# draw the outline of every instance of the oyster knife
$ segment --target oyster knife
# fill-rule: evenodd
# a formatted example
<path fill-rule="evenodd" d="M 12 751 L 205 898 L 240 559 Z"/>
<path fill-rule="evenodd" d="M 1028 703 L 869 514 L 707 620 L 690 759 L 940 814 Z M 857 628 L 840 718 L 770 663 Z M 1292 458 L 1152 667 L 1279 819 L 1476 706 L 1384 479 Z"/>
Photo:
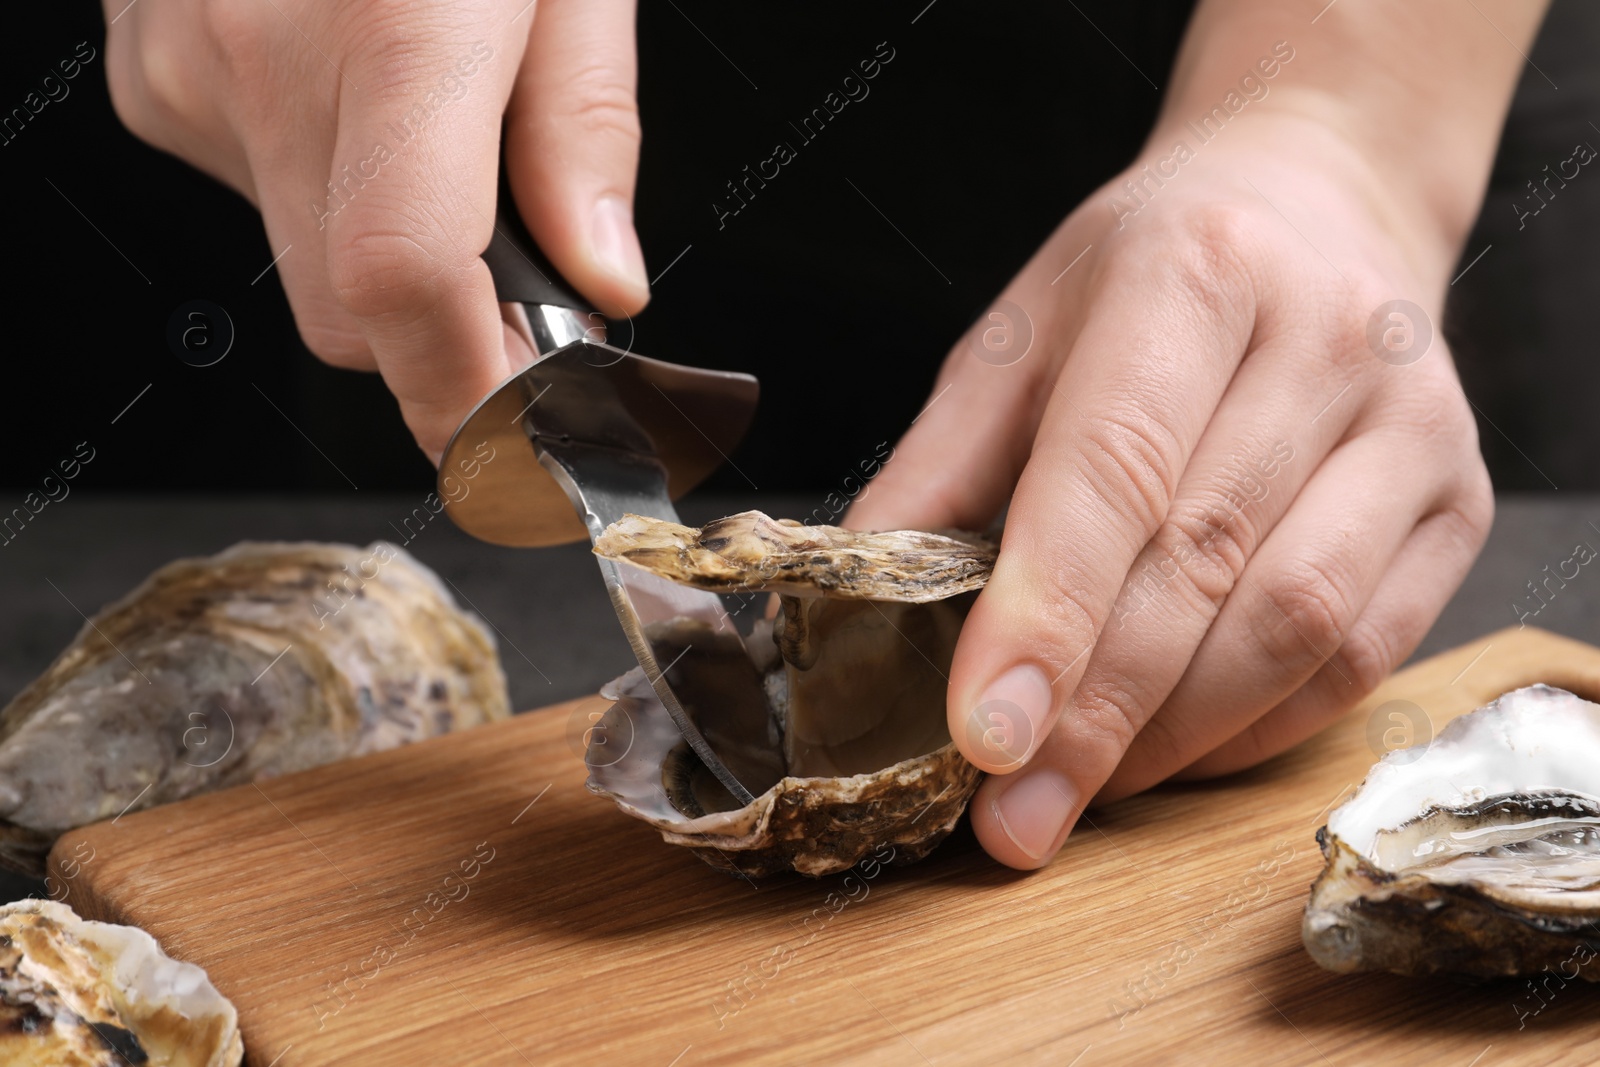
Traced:
<path fill-rule="evenodd" d="M 537 353 L 535 360 L 485 397 L 455 432 L 440 461 L 439 494 L 453 521 L 471 536 L 499 545 L 537 547 L 597 538 L 607 526 L 630 512 L 676 522 L 673 501 L 722 464 L 753 421 L 759 388 L 754 376 L 681 366 L 650 359 L 607 343 L 604 319 L 566 283 L 539 250 L 520 219 L 502 168 L 495 232 L 484 254 L 505 314 Z M 686 618 L 732 629 L 726 612 L 716 594 L 681 587 L 637 569 L 596 557 L 608 594 L 639 665 L 693 751 L 741 805 L 752 801 L 752 794 L 706 740 L 673 691 L 651 635 L 651 624 Z M 452 473 L 478 465 L 471 492 L 461 495 Z"/>

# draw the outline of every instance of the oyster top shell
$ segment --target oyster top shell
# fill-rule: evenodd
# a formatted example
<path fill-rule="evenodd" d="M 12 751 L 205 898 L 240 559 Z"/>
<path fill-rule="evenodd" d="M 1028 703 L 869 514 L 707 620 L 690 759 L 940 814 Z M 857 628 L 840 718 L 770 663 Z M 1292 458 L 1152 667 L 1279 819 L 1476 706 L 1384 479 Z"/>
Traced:
<path fill-rule="evenodd" d="M 846 870 L 877 849 L 903 863 L 923 857 L 954 827 L 982 776 L 951 743 L 945 716 L 946 675 L 965 612 L 992 570 L 996 549 L 981 539 L 915 532 L 867 533 L 774 520 L 750 511 L 695 528 L 632 515 L 606 529 L 594 550 L 682 584 L 725 593 L 777 592 L 782 617 L 759 623 L 748 640 L 690 619 L 662 625 L 652 634 L 675 696 L 755 799 L 741 808 L 692 754 L 641 672 L 631 672 L 602 692 L 616 701 L 590 737 L 589 787 L 660 830 L 668 842 L 690 846 L 713 865 L 761 875 L 789 869 L 816 876 Z"/>
<path fill-rule="evenodd" d="M 701 529 L 630 514 L 607 528 L 592 549 L 600 556 L 627 562 L 678 583 L 715 592 L 770 591 L 797 597 L 832 597 L 920 603 L 938 601 L 983 587 L 992 571 L 998 550 L 989 542 L 971 535 L 954 536 L 916 531 L 863 532 L 828 526 L 807 526 L 793 520 L 776 520 L 758 511 L 748 511 L 709 523 Z"/>
<path fill-rule="evenodd" d="M 460 609 L 439 577 L 399 547 L 381 540 L 363 548 L 346 544 L 242 542 L 212 556 L 174 560 L 87 620 L 69 646 L 0 713 L 0 863 L 38 875 L 52 840 L 66 829 L 215 789 L 368 753 L 509 716 L 509 700 L 492 633 L 476 616 Z"/>
<path fill-rule="evenodd" d="M 213 987 L 202 968 L 169 958 L 147 932 L 134 927 L 83 920 L 64 904 L 41 900 L 26 900 L 0 907 L 0 1062 L 13 1067 L 122 1067 L 127 1064 L 149 1064 L 153 1067 L 237 1067 L 243 1058 L 235 1007 Z"/>
<path fill-rule="evenodd" d="M 1333 971 L 1388 970 L 1404 974 L 1447 973 L 1482 977 L 1537 973 L 1558 967 L 1566 978 L 1600 979 L 1600 776 L 1600 706 L 1561 690 L 1539 685 L 1513 691 L 1449 724 L 1428 745 L 1389 753 L 1373 768 L 1354 796 L 1334 811 L 1318 836 L 1328 863 L 1312 889 L 1302 927 L 1303 942 L 1317 963 Z"/>

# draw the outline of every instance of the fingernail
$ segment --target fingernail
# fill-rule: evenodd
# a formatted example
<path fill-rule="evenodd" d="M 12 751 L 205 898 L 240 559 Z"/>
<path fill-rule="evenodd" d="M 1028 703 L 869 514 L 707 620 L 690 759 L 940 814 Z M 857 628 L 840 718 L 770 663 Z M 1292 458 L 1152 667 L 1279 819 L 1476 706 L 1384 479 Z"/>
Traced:
<path fill-rule="evenodd" d="M 1006 783 L 992 805 L 993 814 L 1008 838 L 1031 859 L 1041 862 L 1052 856 L 1060 847 L 1079 810 L 1075 790 L 1066 778 L 1052 768 L 1040 767 L 1022 773 Z"/>
<path fill-rule="evenodd" d="M 968 751 L 977 757 L 974 761 L 987 770 L 1003 773 L 1020 765 L 1030 754 L 1037 739 L 1042 737 L 1053 701 L 1049 679 L 1042 669 L 1031 663 L 1011 668 L 986 688 L 968 718 Z"/>
<path fill-rule="evenodd" d="M 610 195 L 602 197 L 596 204 L 592 216 L 592 237 L 596 258 L 603 268 L 614 276 L 642 289 L 648 289 L 648 279 L 640 246 L 634 229 L 631 207 L 620 197 Z"/>

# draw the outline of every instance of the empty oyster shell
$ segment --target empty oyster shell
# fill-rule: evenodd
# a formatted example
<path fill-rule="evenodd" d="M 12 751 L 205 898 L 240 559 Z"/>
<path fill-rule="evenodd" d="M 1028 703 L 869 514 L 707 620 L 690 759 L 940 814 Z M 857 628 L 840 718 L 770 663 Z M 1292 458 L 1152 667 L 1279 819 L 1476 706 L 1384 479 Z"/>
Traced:
<path fill-rule="evenodd" d="M 339 544 L 245 542 L 214 556 L 172 562 L 90 619 L 50 667 L 0 712 L 0 863 L 39 877 L 53 839 L 70 828 L 207 791 L 364 754 L 507 716 L 510 705 L 493 638 L 477 618 L 458 609 L 440 579 L 399 547 L 379 541 L 365 549 Z"/>
<path fill-rule="evenodd" d="M 138 928 L 84 920 L 65 905 L 53 901 L 27 900 L 0 907 L 0 1062 L 13 1067 L 123 1067 L 128 1064 L 146 1064 L 150 1067 L 237 1067 L 243 1058 L 235 1007 L 211 985 L 203 968 L 169 958 L 149 934 Z"/>
<path fill-rule="evenodd" d="M 1302 924 L 1303 941 L 1316 962 L 1335 972 L 1386 970 L 1409 975 L 1442 973 L 1480 977 L 1534 974 L 1548 969 L 1600 981 L 1600 706 L 1558 689 L 1539 685 L 1511 692 L 1447 725 L 1428 747 L 1391 752 L 1373 768 L 1353 798 L 1332 812 L 1318 838 L 1328 863 L 1313 888 Z"/>
<path fill-rule="evenodd" d="M 945 717 L 946 675 L 963 618 L 994 566 L 995 548 L 981 539 L 914 532 L 865 533 L 777 520 L 748 511 L 696 529 L 631 515 L 606 530 L 594 550 L 681 583 L 725 593 L 779 592 L 780 620 L 759 624 L 750 640 L 703 623 L 680 619 L 651 633 L 665 662 L 672 662 L 675 648 L 694 651 L 668 670 L 668 682 L 708 740 L 756 799 L 742 808 L 691 752 L 640 670 L 632 671 L 601 692 L 616 701 L 590 737 L 588 786 L 717 867 L 759 876 L 790 869 L 816 877 L 848 869 L 884 843 L 894 846 L 895 863 L 923 858 L 953 829 L 982 776 L 951 743 Z"/>

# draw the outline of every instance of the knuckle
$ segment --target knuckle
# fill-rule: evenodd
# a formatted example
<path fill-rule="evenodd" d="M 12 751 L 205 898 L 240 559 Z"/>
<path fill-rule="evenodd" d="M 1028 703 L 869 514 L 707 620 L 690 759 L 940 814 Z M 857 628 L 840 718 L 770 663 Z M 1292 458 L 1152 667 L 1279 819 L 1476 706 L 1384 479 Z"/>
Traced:
<path fill-rule="evenodd" d="M 216 53 L 226 64 L 258 66 L 263 58 L 263 39 L 266 35 L 266 18 L 276 16 L 268 7 L 248 0 L 206 0 L 202 7 L 199 22 L 199 28 Z"/>
<path fill-rule="evenodd" d="M 1398 369 L 1386 366 L 1368 343 L 1368 323 L 1375 309 L 1396 296 L 1394 283 L 1359 263 L 1340 264 L 1341 277 L 1330 277 L 1329 265 L 1302 244 L 1306 256 L 1279 279 L 1278 288 L 1293 295 L 1291 314 L 1285 308 L 1273 311 L 1266 326 L 1267 333 L 1294 351 L 1315 352 L 1336 389 L 1345 382 L 1363 383 L 1384 381 L 1384 371 Z M 1402 389 L 1416 389 L 1416 374 L 1402 376 L 1390 375 L 1387 380 Z"/>
<path fill-rule="evenodd" d="M 1477 453 L 1477 436 L 1476 423 L 1464 394 L 1447 376 L 1439 376 L 1420 387 L 1410 384 L 1390 391 L 1387 397 L 1387 420 L 1389 424 L 1404 429 L 1413 443 L 1441 465 L 1453 465 L 1459 462 L 1463 453 Z"/>
<path fill-rule="evenodd" d="M 1219 748 L 1191 762 L 1178 776 L 1184 779 L 1205 779 L 1223 776 L 1263 762 L 1277 753 L 1278 749 L 1271 741 L 1274 716 L 1269 712 L 1249 725 Z"/>
<path fill-rule="evenodd" d="M 337 368 L 355 370 L 372 370 L 375 366 L 373 355 L 363 336 L 358 332 L 322 321 L 309 321 L 300 325 L 299 330 L 303 343 L 322 362 Z"/>
<path fill-rule="evenodd" d="M 1409 395 L 1434 401 L 1442 399 L 1435 388 L 1421 379 L 1433 377 L 1429 367 L 1448 363 L 1448 359 L 1430 360 L 1429 365 L 1389 366 L 1377 356 L 1369 330 L 1374 311 L 1397 296 L 1395 283 L 1369 266 L 1349 264 L 1343 268 L 1350 275 L 1321 287 L 1322 299 L 1315 305 L 1317 312 L 1309 321 L 1308 336 L 1316 346 L 1329 354 L 1336 369 L 1345 375 L 1380 384 L 1377 388 L 1387 388 L 1391 395 Z M 1434 319 L 1429 325 L 1432 349 L 1443 350 L 1444 343 L 1438 329 L 1439 323 Z"/>
<path fill-rule="evenodd" d="M 1182 215 L 1181 231 L 1196 247 L 1207 251 L 1217 258 L 1235 262 L 1237 251 L 1254 241 L 1257 227 L 1255 212 L 1239 203 L 1220 200 L 1213 200 L 1193 205 Z"/>
<path fill-rule="evenodd" d="M 1453 502 L 1451 510 L 1459 516 L 1465 537 L 1475 549 L 1482 544 L 1493 524 L 1496 507 L 1492 483 L 1487 469 L 1480 455 L 1475 454 L 1472 461 L 1463 473 L 1463 485 Z"/>
<path fill-rule="evenodd" d="M 1046 588 L 1047 596 L 1041 607 L 1041 612 L 1051 624 L 1050 632 L 1064 637 L 1061 668 L 1066 669 L 1072 656 L 1077 654 L 1071 650 L 1092 643 L 1098 631 L 1096 618 L 1083 601 L 1082 593 L 1073 587 L 1065 574 L 1060 571 L 1053 571 Z"/>
<path fill-rule="evenodd" d="M 448 256 L 417 232 L 392 228 L 357 228 L 329 243 L 329 285 L 340 307 L 359 318 L 371 318 L 402 314 L 422 315 L 442 299 L 449 286 L 452 272 Z"/>
<path fill-rule="evenodd" d="M 1154 543 L 1170 557 L 1173 566 L 1202 596 L 1219 605 L 1239 581 L 1250 558 L 1259 542 L 1260 533 L 1247 514 L 1249 499 L 1227 490 L 1219 490 L 1205 498 L 1176 504 L 1154 539 Z"/>
<path fill-rule="evenodd" d="M 199 82 L 196 62 L 183 54 L 182 45 L 171 35 L 147 34 L 142 46 L 142 78 L 147 108 L 180 126 L 190 124 L 204 112 L 208 95 L 206 88 Z"/>
<path fill-rule="evenodd" d="M 1025 618 L 1042 661 L 1059 671 L 1066 670 L 1083 649 L 1095 641 L 1099 628 L 1096 616 L 1086 604 L 1083 589 L 1074 583 L 1082 574 L 1069 564 L 1038 566 L 1014 562 L 1015 570 L 1005 564 L 1003 552 L 996 579 L 992 579 L 989 587 L 1000 597 L 1000 589 L 1021 590 L 1026 607 L 1020 618 Z M 1071 544 L 1064 539 L 1031 537 L 1027 548 L 1013 552 L 1012 560 L 1070 560 L 1074 558 Z M 1017 544 L 1014 536 L 1007 546 Z"/>
<path fill-rule="evenodd" d="M 1156 703 L 1134 677 L 1120 674 L 1115 676 L 1101 676 L 1081 686 L 1071 700 L 1077 728 L 1087 730 L 1091 737 L 1102 740 L 1105 745 L 1119 753 L 1128 749 L 1151 721 Z"/>
<path fill-rule="evenodd" d="M 1176 491 L 1182 449 L 1176 436 L 1156 419 L 1139 413 L 1109 413 L 1084 417 L 1082 456 L 1095 491 L 1106 501 L 1118 509 L 1131 508 L 1146 540 L 1155 533 L 1167 516 Z"/>
<path fill-rule="evenodd" d="M 1151 229 L 1129 241 L 1123 254 L 1112 257 L 1106 275 L 1106 286 L 1132 282 L 1155 287 L 1176 297 L 1180 304 L 1199 311 L 1202 321 L 1221 324 L 1232 332 L 1247 330 L 1256 313 L 1255 287 L 1247 260 L 1251 249 L 1258 244 L 1257 223 L 1245 208 L 1230 203 L 1210 202 L 1191 206 L 1177 215 L 1170 227 Z"/>
<path fill-rule="evenodd" d="M 114 113 L 123 126 L 136 137 L 147 143 L 155 143 L 154 117 L 142 91 L 142 80 L 134 69 L 132 59 L 121 50 L 108 45 L 107 74 L 108 92 Z"/>
<path fill-rule="evenodd" d="M 1434 444 L 1449 457 L 1455 458 L 1465 444 L 1475 443 L 1476 428 L 1464 398 L 1457 389 L 1426 390 L 1429 396 L 1419 397 L 1411 412 L 1415 432 Z"/>
<path fill-rule="evenodd" d="M 1492 495 L 1479 447 L 1477 424 L 1470 405 L 1451 374 L 1442 372 L 1386 392 L 1377 403 L 1372 431 L 1388 435 L 1398 450 L 1413 456 L 1435 474 L 1436 484 L 1462 496 Z"/>
<path fill-rule="evenodd" d="M 1436 439 L 1445 452 L 1446 465 L 1462 468 L 1469 476 L 1474 471 L 1482 475 L 1483 483 L 1487 487 L 1487 472 L 1481 457 L 1476 417 L 1463 391 L 1452 375 L 1442 390 L 1444 394 L 1434 406 L 1437 431 Z M 1468 463 L 1461 462 L 1466 456 Z"/>
<path fill-rule="evenodd" d="M 107 80 L 109 97 L 118 120 L 136 137 L 150 145 L 165 148 L 165 125 L 161 108 L 154 98 L 149 76 L 148 43 L 152 36 L 140 22 L 132 22 L 123 31 L 113 26 L 107 42 Z"/>
<path fill-rule="evenodd" d="M 1174 283 L 1193 302 L 1221 321 L 1240 320 L 1242 311 L 1253 319 L 1250 277 L 1243 257 L 1255 241 L 1255 223 L 1248 211 L 1236 205 L 1223 203 L 1209 203 L 1196 207 L 1184 215 L 1180 230 L 1181 239 L 1177 253 L 1166 261 Z"/>
<path fill-rule="evenodd" d="M 1194 763 L 1198 755 L 1216 744 L 1216 740 L 1209 740 L 1203 732 L 1207 723 L 1176 715 L 1158 706 L 1139 732 L 1136 741 L 1129 747 L 1137 752 L 1128 762 L 1142 768 L 1158 769 L 1160 779 L 1165 779 Z M 1152 786 L 1156 779 L 1146 779 Z"/>
<path fill-rule="evenodd" d="M 1338 668 L 1335 678 L 1340 683 L 1335 691 L 1340 702 L 1345 706 L 1352 704 L 1377 687 L 1400 661 L 1401 651 L 1380 628 L 1374 625 L 1358 625 L 1353 628 L 1333 659 Z"/>
<path fill-rule="evenodd" d="M 883 488 L 890 491 L 909 490 L 921 498 L 924 514 L 965 517 L 973 510 L 969 495 L 969 488 L 963 481 L 936 475 L 932 482 L 919 481 L 913 486 L 902 485 L 899 477 L 888 477 L 886 467 Z M 970 524 L 975 527 L 982 525 L 982 519 Z"/>
<path fill-rule="evenodd" d="M 1338 651 L 1354 618 L 1346 581 L 1329 565 L 1302 559 L 1275 576 L 1265 579 L 1258 596 L 1262 603 L 1249 613 L 1257 642 L 1290 677 L 1299 678 L 1309 674 Z"/>
<path fill-rule="evenodd" d="M 1180 232 L 1192 252 L 1185 266 L 1200 280 L 1233 282 L 1245 269 L 1240 253 L 1255 243 L 1257 223 L 1252 211 L 1238 204 L 1220 201 L 1211 201 L 1193 206 L 1181 217 Z"/>
<path fill-rule="evenodd" d="M 632 87 L 620 81 L 613 70 L 598 67 L 577 73 L 569 84 L 573 102 L 566 115 L 576 130 L 586 136 L 599 136 L 616 138 L 635 145 L 640 141 L 641 130 L 635 95 Z"/>
<path fill-rule="evenodd" d="M 350 55 L 359 55 L 365 91 L 386 94 L 410 88 L 417 75 L 418 61 L 431 30 L 437 28 L 423 9 L 395 0 L 368 0 L 362 5 L 359 21 L 351 24 L 346 35 Z M 403 9 L 408 6 L 414 7 L 409 19 Z"/>
<path fill-rule="evenodd" d="M 348 30 L 346 54 L 361 67 L 362 92 L 393 99 L 416 97 L 436 92 L 441 80 L 451 78 L 450 53 L 442 51 L 438 43 L 458 31 L 450 23 L 450 4 L 419 5 L 413 0 L 365 0 L 360 24 Z"/>
<path fill-rule="evenodd" d="M 1381 388 L 1371 383 L 1380 378 L 1384 368 L 1366 341 L 1366 316 L 1360 298 L 1338 301 L 1313 319 L 1310 329 L 1313 347 L 1327 354 L 1330 372 L 1345 379 L 1359 383 L 1366 389 Z"/>

